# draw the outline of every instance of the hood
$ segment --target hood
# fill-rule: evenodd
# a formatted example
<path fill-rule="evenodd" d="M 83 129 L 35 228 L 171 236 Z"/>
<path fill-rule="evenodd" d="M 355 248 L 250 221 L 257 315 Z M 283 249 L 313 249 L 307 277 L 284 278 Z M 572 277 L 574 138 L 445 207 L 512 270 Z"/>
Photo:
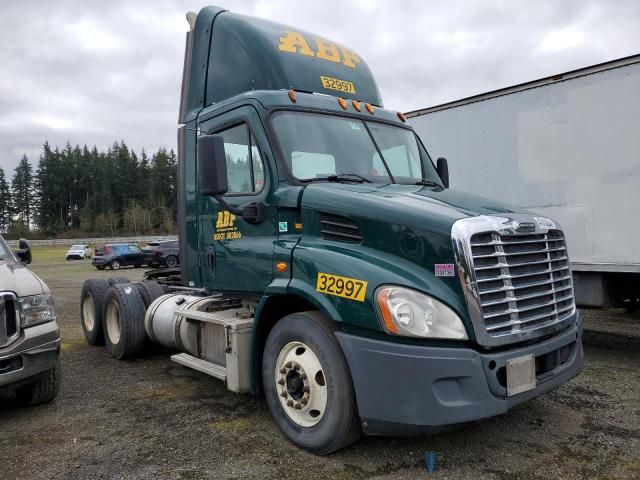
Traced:
<path fill-rule="evenodd" d="M 369 217 L 392 223 L 450 234 L 452 223 L 461 218 L 482 215 L 513 213 L 529 213 L 525 210 L 516 208 L 487 198 L 450 189 L 443 189 L 439 187 L 433 187 L 393 184 L 379 186 L 365 184 L 313 183 L 305 189 L 302 201 L 303 207 L 333 212 L 348 216 Z"/>
<path fill-rule="evenodd" d="M 32 272 L 23 264 L 12 260 L 6 261 L 2 260 L 0 263 L 0 291 L 9 291 L 14 293 L 19 297 L 41 294 L 49 291 L 43 281 L 36 275 Z"/>

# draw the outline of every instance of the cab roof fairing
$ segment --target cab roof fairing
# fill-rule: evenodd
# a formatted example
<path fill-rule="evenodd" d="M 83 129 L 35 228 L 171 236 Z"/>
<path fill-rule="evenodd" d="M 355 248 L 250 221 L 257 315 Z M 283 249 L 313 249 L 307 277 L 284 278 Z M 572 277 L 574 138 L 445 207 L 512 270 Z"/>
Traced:
<path fill-rule="evenodd" d="M 193 29 L 188 32 L 180 119 L 182 124 L 194 119 L 202 108 L 224 101 L 245 92 L 260 90 L 286 90 L 291 89 L 302 92 L 314 92 L 366 102 L 382 108 L 382 102 L 377 85 L 369 68 L 362 58 L 351 50 L 326 38 L 291 27 L 262 19 L 231 13 L 218 7 L 204 7 L 197 15 Z M 193 16 L 188 20 L 193 23 Z"/>

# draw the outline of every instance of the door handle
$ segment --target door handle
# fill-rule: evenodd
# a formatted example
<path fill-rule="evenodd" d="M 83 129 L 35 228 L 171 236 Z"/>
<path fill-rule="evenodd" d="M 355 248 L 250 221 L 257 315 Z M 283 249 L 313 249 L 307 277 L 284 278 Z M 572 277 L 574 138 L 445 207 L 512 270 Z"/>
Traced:
<path fill-rule="evenodd" d="M 209 270 L 209 271 L 214 272 L 215 268 L 215 249 L 212 245 L 208 246 L 207 247 L 206 251 L 207 255 L 207 263 Z"/>

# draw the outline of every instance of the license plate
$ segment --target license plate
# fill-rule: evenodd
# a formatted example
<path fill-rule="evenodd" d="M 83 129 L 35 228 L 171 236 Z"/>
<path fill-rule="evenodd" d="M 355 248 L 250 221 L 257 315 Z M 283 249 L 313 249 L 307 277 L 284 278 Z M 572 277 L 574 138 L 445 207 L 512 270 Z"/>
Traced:
<path fill-rule="evenodd" d="M 506 368 L 507 386 L 507 395 L 511 396 L 531 390 L 536 387 L 535 363 L 535 355 L 528 355 L 507 360 Z"/>

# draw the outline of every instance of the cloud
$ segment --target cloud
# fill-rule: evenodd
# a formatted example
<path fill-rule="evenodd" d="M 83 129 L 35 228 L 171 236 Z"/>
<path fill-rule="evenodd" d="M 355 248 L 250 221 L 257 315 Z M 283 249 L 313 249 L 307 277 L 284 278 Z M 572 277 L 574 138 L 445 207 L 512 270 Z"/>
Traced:
<path fill-rule="evenodd" d="M 175 148 L 184 38 L 187 25 L 184 15 L 187 7 L 196 11 L 209 2 L 168 0 L 146 2 L 60 0 L 56 2 L 21 1 L 5 3 L 0 21 L 0 165 L 11 171 L 25 152 L 35 166 L 44 141 L 63 146 L 67 141 L 107 148 L 114 140 L 123 139 L 134 149 Z M 266 18 L 314 32 L 355 49 L 367 62 L 377 79 L 386 108 L 404 111 L 427 106 L 640 52 L 639 24 L 640 2 L 633 0 L 572 0 L 562 1 L 487 0 L 482 2 L 451 0 L 444 2 L 410 0 L 401 2 L 366 1 L 286 2 L 281 0 L 229 1 L 223 6 L 232 11 Z"/>
<path fill-rule="evenodd" d="M 573 29 L 564 29 L 560 30 L 555 30 L 546 34 L 538 46 L 538 50 L 544 53 L 553 53 L 577 47 L 584 43 L 586 37 L 583 32 Z"/>

